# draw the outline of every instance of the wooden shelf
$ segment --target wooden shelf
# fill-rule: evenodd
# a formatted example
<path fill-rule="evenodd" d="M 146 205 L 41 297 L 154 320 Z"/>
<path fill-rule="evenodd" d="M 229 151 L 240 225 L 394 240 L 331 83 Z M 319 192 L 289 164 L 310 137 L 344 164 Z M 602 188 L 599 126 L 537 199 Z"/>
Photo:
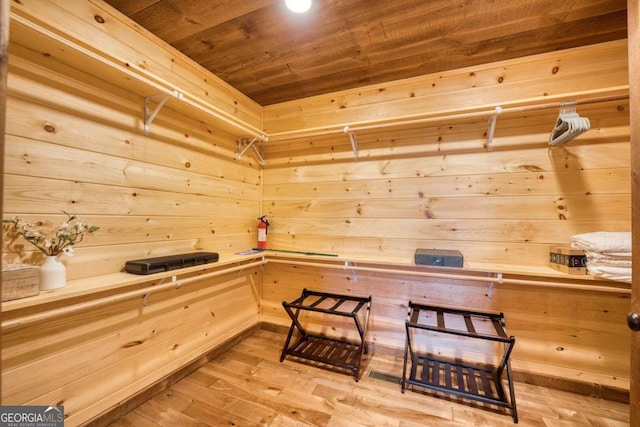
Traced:
<path fill-rule="evenodd" d="M 268 250 L 264 252 L 270 263 L 276 263 L 302 265 L 321 268 L 336 268 L 357 271 L 366 271 L 393 274 L 403 274 L 432 277 L 467 280 L 474 280 L 497 284 L 504 283 L 578 289 L 611 292 L 630 293 L 631 289 L 629 284 L 596 277 L 589 275 L 577 275 L 564 273 L 546 266 L 504 264 L 482 263 L 465 261 L 465 266 L 461 268 L 456 268 L 416 265 L 412 259 L 403 258 L 351 256 L 340 255 L 334 256 L 324 256 L 277 252 Z"/>
<path fill-rule="evenodd" d="M 412 259 L 408 259 L 404 257 L 378 257 L 345 255 L 339 254 L 333 256 L 311 255 L 278 252 L 267 250 L 263 252 L 272 260 L 289 260 L 294 261 L 298 260 L 317 261 L 343 265 L 348 262 L 350 266 L 361 265 L 376 265 L 388 267 L 411 268 L 424 271 L 460 273 L 469 272 L 496 273 L 554 278 L 570 279 L 591 281 L 602 280 L 588 275 L 570 275 L 545 266 L 499 264 L 471 262 L 465 261 L 465 266 L 461 268 L 455 268 L 419 265 L 415 264 Z"/>
<path fill-rule="evenodd" d="M 2 302 L 1 307 L 3 313 L 74 299 L 80 297 L 88 297 L 111 291 L 116 291 L 137 285 L 146 285 L 150 287 L 165 283 L 170 283 L 173 277 L 201 275 L 235 266 L 241 266 L 245 263 L 263 258 L 262 254 L 243 255 L 229 254 L 221 254 L 218 262 L 169 271 L 146 275 L 139 275 L 121 272 L 68 281 L 66 287 L 51 291 L 42 292 L 34 296 L 10 301 Z"/>
<path fill-rule="evenodd" d="M 542 266 L 526 266 L 476 263 L 469 263 L 463 268 L 432 267 L 417 265 L 405 259 L 361 257 L 307 255 L 266 250 L 248 255 L 221 254 L 219 262 L 148 275 L 138 275 L 121 272 L 69 281 L 65 288 L 41 293 L 35 296 L 1 303 L 1 309 L 5 314 L 24 309 L 40 307 L 54 303 L 63 308 L 55 308 L 49 315 L 45 310 L 41 316 L 29 316 L 25 322 L 37 321 L 41 318 L 54 317 L 63 312 L 70 312 L 84 309 L 88 306 L 96 306 L 118 300 L 142 296 L 174 285 L 175 281 L 181 282 L 202 280 L 205 276 L 222 274 L 268 263 L 339 269 L 353 272 L 364 271 L 381 274 L 406 275 L 440 278 L 450 280 L 460 280 L 484 282 L 490 286 L 505 284 L 554 288 L 559 289 L 631 294 L 630 285 L 585 275 L 570 275 Z M 11 325 L 16 326 L 24 321 L 18 319 L 12 321 Z M 123 291 L 136 285 L 140 285 L 138 289 Z M 90 301 L 80 302 L 71 302 L 80 298 Z M 10 326 L 5 321 L 3 327 Z"/>
<path fill-rule="evenodd" d="M 580 104 L 628 99 L 628 85 L 611 87 L 595 90 L 566 93 L 556 96 L 542 96 L 538 98 L 515 101 L 499 106 L 481 105 L 407 116 L 390 117 L 346 123 L 338 123 L 320 127 L 295 129 L 288 131 L 265 133 L 261 122 L 252 123 L 233 113 L 234 107 L 223 109 L 198 94 L 177 85 L 162 76 L 155 74 L 144 67 L 133 64 L 114 51 L 110 52 L 67 32 L 63 28 L 43 17 L 34 15 L 29 9 L 18 5 L 12 5 L 10 42 L 39 50 L 46 49 L 46 53 L 57 61 L 140 95 L 145 98 L 162 95 L 167 97 L 167 106 L 178 111 L 184 111 L 186 115 L 212 119 L 222 129 L 234 135 L 255 137 L 262 141 L 283 141 L 324 135 L 341 134 L 351 137 L 359 132 L 375 131 L 380 129 L 394 127 L 410 127 L 464 120 L 472 121 L 513 114 L 525 115 L 534 110 L 557 108 L 562 101 L 573 100 Z M 492 131 L 490 126 L 488 133 L 488 141 L 491 146 Z M 261 112 L 262 106 L 255 104 L 255 110 Z M 354 156 L 358 147 L 354 144 Z"/>
<path fill-rule="evenodd" d="M 146 69 L 144 65 L 130 64 L 127 59 L 119 57 L 117 53 L 108 52 L 97 45 L 88 42 L 67 32 L 64 28 L 42 17 L 34 15 L 31 10 L 14 3 L 11 8 L 10 42 L 42 53 L 60 63 L 146 98 L 155 97 L 159 95 L 166 96 L 166 107 L 190 116 L 213 122 L 220 129 L 237 136 L 249 136 L 265 139 L 259 122 L 252 124 L 240 118 L 242 112 L 235 115 L 183 87 L 179 87 L 173 82 Z M 256 115 L 261 115 L 261 106 L 255 104 Z M 226 109 L 238 112 L 239 108 L 237 104 Z"/>
<path fill-rule="evenodd" d="M 489 123 L 487 132 L 488 150 L 491 151 L 491 144 L 497 118 L 503 116 L 525 115 L 532 111 L 552 109 L 559 109 L 563 101 L 572 100 L 579 105 L 616 101 L 628 99 L 628 85 L 623 86 L 611 87 L 598 90 L 564 93 L 554 98 L 546 96 L 535 99 L 530 99 L 525 102 L 518 101 L 500 106 L 479 106 L 463 108 L 453 111 L 448 110 L 426 114 L 373 120 L 367 120 L 357 123 L 341 123 L 318 128 L 302 129 L 269 133 L 269 141 L 274 142 L 285 141 L 330 135 L 344 134 L 350 137 L 360 132 L 368 132 L 388 128 L 409 128 L 419 126 L 429 126 L 456 121 L 465 121 L 472 122 L 481 119 L 489 119 L 494 121 Z M 357 156 L 357 147 L 353 146 L 355 156 Z"/>

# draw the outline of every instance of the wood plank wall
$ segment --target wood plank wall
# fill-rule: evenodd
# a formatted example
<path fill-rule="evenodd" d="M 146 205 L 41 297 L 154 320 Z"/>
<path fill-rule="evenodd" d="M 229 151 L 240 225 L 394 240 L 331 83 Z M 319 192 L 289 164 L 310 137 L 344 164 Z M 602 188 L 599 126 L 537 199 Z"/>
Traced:
<path fill-rule="evenodd" d="M 235 137 L 199 116 L 165 108 L 152 125 L 150 137 L 142 136 L 142 96 L 126 78 L 85 74 L 83 64 L 65 64 L 65 50 L 45 51 L 50 45 L 11 44 L 4 186 L 4 214 L 57 225 L 65 209 L 102 228 L 77 247 L 75 256 L 66 260 L 70 278 L 83 280 L 120 271 L 126 259 L 199 249 L 234 251 L 254 246 L 256 218 L 263 210 L 271 219 L 270 245 L 283 248 L 324 250 L 381 259 L 409 259 L 417 246 L 460 248 L 469 260 L 544 265 L 547 245 L 565 240 L 571 233 L 598 228 L 623 229 L 629 225 L 628 113 L 624 102 L 595 105 L 579 110 L 592 120 L 594 130 L 565 147 L 549 150 L 544 144 L 557 112 L 500 118 L 493 152 L 485 152 L 486 120 L 360 134 L 358 162 L 354 162 L 348 140 L 343 136 L 265 145 L 267 168 L 262 172 L 251 155 L 235 160 Z M 64 404 L 68 425 L 80 425 L 262 320 L 283 327 L 287 321 L 279 303 L 296 296 L 303 287 L 374 295 L 371 337 L 375 349 L 395 351 L 402 346 L 402 326 L 409 298 L 463 306 L 505 310 L 509 331 L 517 336 L 515 362 L 519 370 L 564 379 L 579 379 L 606 387 L 628 389 L 628 334 L 622 322 L 629 302 L 625 295 L 499 285 L 491 290 L 478 282 L 426 280 L 409 276 L 360 273 L 356 278 L 350 272 L 271 264 L 262 275 L 256 268 L 153 295 L 147 308 L 135 299 L 2 332 L 2 404 Z M 14 9 L 64 30 L 138 67 L 207 97 L 254 126 L 262 121 L 262 110 L 221 86 L 204 84 L 199 70 L 118 18 L 102 2 L 22 0 Z M 302 116 L 288 105 L 264 109 L 267 132 L 385 117 L 416 114 L 425 105 L 402 103 L 402 82 L 394 90 L 351 93 L 337 104 L 329 97 L 304 101 Z M 624 42 L 573 52 L 565 58 L 579 72 L 555 73 L 552 98 L 593 90 L 611 92 L 626 84 Z M 522 86 L 543 99 L 551 88 L 534 73 L 508 88 L 491 74 L 500 71 L 508 83 L 511 70 L 495 64 L 474 74 L 482 77 L 482 91 L 474 91 L 454 73 L 441 80 L 452 109 L 471 99 L 474 108 L 504 101 L 524 102 L 526 90 L 513 100 L 506 95 Z M 38 260 L 37 253 L 14 245 L 4 245 L 2 262 Z M 89 299 L 81 298 L 3 314 L 4 320 Z M 563 57 L 546 57 L 539 74 L 549 74 Z M 529 71 L 540 57 L 512 63 Z"/>
<path fill-rule="evenodd" d="M 567 243 L 573 234 L 601 229 L 630 230 L 629 131 L 628 101 L 579 106 L 578 112 L 591 120 L 592 130 L 564 146 L 550 147 L 546 144 L 560 109 L 550 109 L 499 117 L 492 150 L 487 152 L 487 117 L 464 121 L 454 120 L 409 128 L 384 128 L 377 131 L 358 132 L 358 156 L 356 162 L 348 136 L 342 134 L 265 144 L 264 213 L 272 218 L 270 236 L 273 246 L 334 251 L 342 254 L 410 258 L 416 248 L 461 249 L 468 260 L 477 262 L 546 265 L 549 245 Z M 611 93 L 628 84 L 625 41 L 517 60 L 390 84 L 265 107 L 265 129 L 283 132 L 299 127 L 313 129 L 361 122 L 364 118 L 403 117 L 410 114 L 448 112 L 477 109 L 491 105 L 517 105 L 545 98 L 572 100 L 579 93 Z"/>
<path fill-rule="evenodd" d="M 12 45 L 9 76 L 10 96 L 8 106 L 5 190 L 5 216 L 19 215 L 29 222 L 44 222 L 46 226 L 58 225 L 65 217 L 61 210 L 79 215 L 82 220 L 102 228 L 77 246 L 75 256 L 67 261 L 70 280 L 122 270 L 125 260 L 195 250 L 233 250 L 250 246 L 254 237 L 253 229 L 260 205 L 260 169 L 249 156 L 237 162 L 235 136 L 213 131 L 205 124 L 165 110 L 152 125 L 150 137 L 142 134 L 141 98 L 89 77 L 81 85 L 75 83 L 84 77 L 73 70 L 55 64 L 35 63 L 41 55 Z M 19 241 L 9 245 L 6 261 L 37 259 L 41 254 Z"/>
<path fill-rule="evenodd" d="M 279 330 L 289 325 L 289 320 L 283 316 L 282 301 L 291 301 L 298 296 L 303 288 L 337 293 L 372 297 L 371 315 L 367 337 L 373 351 L 402 357 L 405 339 L 404 325 L 409 301 L 505 313 L 507 332 L 517 338 L 512 357 L 512 365 L 519 380 L 615 399 L 625 399 L 625 391 L 629 391 L 629 334 L 624 321 L 629 305 L 628 295 L 611 294 L 578 290 L 550 289 L 531 286 L 481 283 L 473 280 L 449 280 L 417 277 L 408 275 L 359 272 L 355 275 L 349 271 L 308 267 L 267 264 L 263 278 L 262 321 Z M 441 337 L 431 337 L 430 344 L 440 355 L 496 363 L 492 358 L 499 350 L 474 342 Z M 309 329 L 353 339 L 354 325 L 334 318 L 320 318 L 303 314 L 300 319 Z M 400 370 L 388 373 L 402 375 Z"/>
<path fill-rule="evenodd" d="M 0 152 L 4 153 L 5 141 L 6 105 L 7 79 L 8 68 L 9 26 L 9 16 L 10 6 L 8 1 L 1 1 L 0 4 L 0 90 L 0 117 L 2 118 L 0 126 Z M 0 165 L 0 188 L 0 206 L 3 206 L 2 198 L 4 183 L 4 167 L 3 162 Z M 2 369 L 2 362 L 0 357 L 0 373 Z M 2 381 L 0 375 L 0 391 L 2 387 Z M 3 295 L 4 290 L 0 290 L 0 295 Z M 0 352 L 3 346 L 0 341 Z M 0 270 L 0 281 L 2 277 L 2 273 Z M 2 403 L 1 396 L 0 398 L 0 406 Z"/>
<path fill-rule="evenodd" d="M 635 207 L 632 213 L 632 244 L 634 253 L 638 253 L 640 249 L 640 205 L 640 77 L 640 0 L 628 0 L 627 4 L 629 59 L 630 87 L 630 108 L 631 172 L 632 202 Z M 631 334 L 631 376 L 630 411 L 630 425 L 640 424 L 640 354 L 638 350 L 640 346 L 640 333 L 634 330 Z M 640 313 L 640 265 L 636 262 L 633 266 L 633 290 L 629 313 Z"/>
<path fill-rule="evenodd" d="M 263 211 L 270 220 L 269 246 L 282 249 L 337 253 L 348 259 L 411 263 L 415 248 L 457 249 L 463 253 L 466 265 L 493 265 L 497 269 L 523 265 L 545 271 L 550 245 L 568 243 L 573 234 L 598 230 L 630 231 L 631 221 L 628 100 L 578 106 L 577 112 L 591 120 L 591 130 L 562 147 L 548 147 L 548 138 L 560 110 L 556 108 L 498 117 L 492 151 L 487 150 L 487 118 L 358 132 L 357 160 L 345 133 L 264 144 L 267 163 L 264 174 Z M 264 281 L 264 321 L 276 324 L 287 324 L 279 303 L 296 297 L 303 287 L 373 296 L 371 339 L 380 345 L 398 349 L 404 344 L 403 322 L 409 300 L 505 312 L 508 330 L 517 337 L 513 366 L 519 371 L 628 389 L 629 365 L 629 337 L 624 321 L 629 305 L 629 295 L 543 288 L 531 285 L 495 285 L 470 281 L 422 279 L 411 276 L 359 272 L 357 277 L 346 271 L 268 264 Z M 578 93 L 613 93 L 628 84 L 625 41 L 494 64 L 411 80 L 265 107 L 265 128 L 282 133 L 301 127 L 312 129 L 363 122 L 370 118 L 413 116 L 424 110 L 431 113 L 471 110 L 492 105 L 520 105 L 546 97 L 569 100 Z"/>
<path fill-rule="evenodd" d="M 153 122 L 149 137 L 143 134 L 143 94 L 130 91 L 128 85 L 111 85 L 98 71 L 92 76 L 81 71 L 86 64 L 64 65 L 64 52 L 46 50 L 51 46 L 34 41 L 34 45 L 11 43 L 8 82 L 3 218 L 19 215 L 29 222 L 42 222 L 44 228 L 61 223 L 64 210 L 101 229 L 76 246 L 74 257 L 63 257 L 70 281 L 89 283 L 93 276 L 107 277 L 122 270 L 126 260 L 203 250 L 230 253 L 255 245 L 255 228 L 261 205 L 261 172 L 259 164 L 249 155 L 237 160 L 236 136 L 220 130 L 215 124 L 165 106 Z M 83 424 L 251 327 L 259 325 L 260 271 L 254 267 L 149 296 L 146 308 L 138 298 L 2 331 L 2 403 L 8 405 L 65 405 L 66 426 Z M 98 25 L 93 17 L 99 12 L 88 2 L 70 2 L 23 2 L 40 15 L 72 27 L 84 18 L 85 26 Z M 4 321 L 84 302 L 157 284 L 153 282 L 3 313 Z M 41 264 L 43 257 L 22 240 L 3 245 L 3 263 L 20 261 Z M 164 58 L 169 63 L 170 52 L 158 50 L 141 37 L 138 53 L 149 65 Z M 124 56 L 136 44 L 96 35 L 106 46 Z M 121 38 L 135 33 L 130 27 L 117 31 L 115 20 L 107 18 L 107 27 Z M 242 117 L 254 117 L 255 106 L 246 109 L 241 103 L 233 106 Z M 182 80 L 198 81 L 186 72 L 176 76 L 178 86 Z M 215 91 L 211 85 L 211 95 L 222 96 L 228 88 Z M 72 8 L 74 12 L 63 12 L 62 7 Z M 178 60 L 166 67 L 177 67 Z"/>

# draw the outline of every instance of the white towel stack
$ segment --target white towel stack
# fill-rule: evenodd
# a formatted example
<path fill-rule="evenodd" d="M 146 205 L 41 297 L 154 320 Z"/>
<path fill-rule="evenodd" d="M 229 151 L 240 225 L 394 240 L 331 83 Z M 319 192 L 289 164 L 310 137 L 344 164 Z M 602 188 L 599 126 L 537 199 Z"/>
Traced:
<path fill-rule="evenodd" d="M 600 232 L 585 233 L 572 236 L 571 241 L 571 246 L 585 251 L 587 262 L 587 270 L 591 275 L 624 282 L 631 283 L 632 250 L 631 247 L 631 232 L 610 232 L 598 231 Z"/>

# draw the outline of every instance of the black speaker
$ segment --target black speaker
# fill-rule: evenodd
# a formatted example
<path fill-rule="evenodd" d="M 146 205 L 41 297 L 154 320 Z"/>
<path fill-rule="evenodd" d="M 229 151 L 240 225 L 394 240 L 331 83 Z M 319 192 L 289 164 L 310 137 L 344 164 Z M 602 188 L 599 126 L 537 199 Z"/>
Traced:
<path fill-rule="evenodd" d="M 144 275 L 179 269 L 182 268 L 216 262 L 220 259 L 218 253 L 206 252 L 191 253 L 150 258 L 127 261 L 125 265 L 125 271 L 129 273 Z"/>

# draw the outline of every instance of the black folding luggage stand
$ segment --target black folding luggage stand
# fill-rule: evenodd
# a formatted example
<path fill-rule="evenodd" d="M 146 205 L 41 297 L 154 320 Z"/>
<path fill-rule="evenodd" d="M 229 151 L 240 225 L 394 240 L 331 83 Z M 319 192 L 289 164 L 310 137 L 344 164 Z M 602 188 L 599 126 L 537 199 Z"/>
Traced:
<path fill-rule="evenodd" d="M 282 305 L 292 321 L 280 359 L 282 363 L 287 355 L 322 363 L 348 370 L 354 375 L 356 382 L 359 380 L 360 366 L 363 352 L 368 353 L 365 337 L 371 302 L 371 297 L 359 297 L 328 293 L 316 292 L 304 289 L 301 296 L 292 302 L 283 302 Z M 300 311 L 308 311 L 351 318 L 355 325 L 359 338 L 358 342 L 344 340 L 307 332 L 298 319 Z M 292 335 L 297 328 L 300 335 L 297 341 L 291 344 Z M 362 309 L 365 321 L 361 322 L 358 316 Z"/>
<path fill-rule="evenodd" d="M 403 394 L 407 385 L 418 386 L 510 409 L 514 423 L 518 422 L 513 382 L 509 358 L 515 342 L 515 338 L 506 334 L 503 314 L 470 311 L 434 306 L 422 305 L 410 302 L 408 318 L 406 322 L 406 340 L 402 381 L 401 385 Z M 431 353 L 414 351 L 414 333 L 419 330 L 424 330 L 503 343 L 504 352 L 498 365 L 492 366 L 483 364 L 467 363 L 457 359 L 453 360 L 437 357 Z M 477 332 L 475 322 L 488 322 L 494 327 L 491 332 Z M 458 325 L 465 324 L 465 329 L 445 326 L 445 317 L 457 320 Z M 502 383 L 502 377 L 505 370 L 509 391 L 509 397 L 505 394 Z M 422 314 L 422 319 L 432 319 L 429 324 L 420 320 Z M 410 361 L 412 367 L 407 377 L 407 368 Z"/>

